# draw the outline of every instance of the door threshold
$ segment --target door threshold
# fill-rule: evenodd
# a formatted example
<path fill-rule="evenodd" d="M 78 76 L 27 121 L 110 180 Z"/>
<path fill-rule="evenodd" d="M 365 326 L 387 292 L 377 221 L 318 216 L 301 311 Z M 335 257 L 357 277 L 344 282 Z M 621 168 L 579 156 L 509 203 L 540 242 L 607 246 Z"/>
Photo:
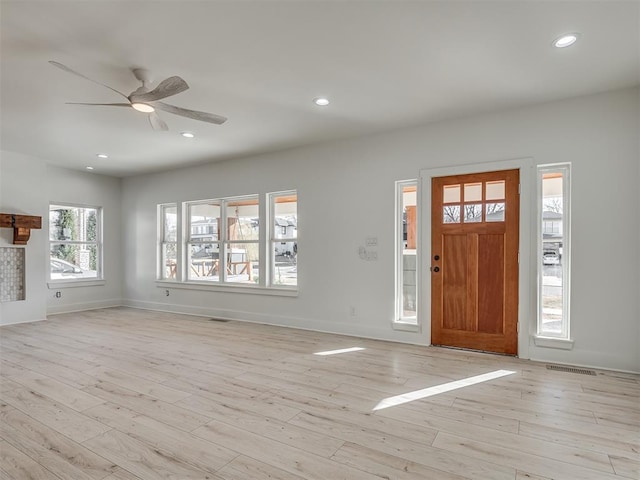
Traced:
<path fill-rule="evenodd" d="M 469 352 L 488 354 L 503 356 L 518 358 L 518 354 L 512 354 L 482 350 L 460 347 L 444 345 L 438 345 L 434 344 L 430 346 L 460 351 Z"/>

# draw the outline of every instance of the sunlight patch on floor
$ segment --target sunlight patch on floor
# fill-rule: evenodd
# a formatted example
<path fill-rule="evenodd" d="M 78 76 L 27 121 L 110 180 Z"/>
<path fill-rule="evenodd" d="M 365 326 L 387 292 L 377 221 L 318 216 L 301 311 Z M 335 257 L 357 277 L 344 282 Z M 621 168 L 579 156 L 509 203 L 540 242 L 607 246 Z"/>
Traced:
<path fill-rule="evenodd" d="M 374 411 L 411 402 L 417 400 L 469 386 L 499 378 L 516 373 L 517 372 L 506 370 L 495 371 L 439 385 L 383 399 L 374 407 Z"/>
<path fill-rule="evenodd" d="M 314 355 L 325 356 L 339 354 L 365 350 L 365 348 L 359 347 L 352 347 L 350 348 L 341 349 L 335 350 L 318 352 L 314 353 Z"/>

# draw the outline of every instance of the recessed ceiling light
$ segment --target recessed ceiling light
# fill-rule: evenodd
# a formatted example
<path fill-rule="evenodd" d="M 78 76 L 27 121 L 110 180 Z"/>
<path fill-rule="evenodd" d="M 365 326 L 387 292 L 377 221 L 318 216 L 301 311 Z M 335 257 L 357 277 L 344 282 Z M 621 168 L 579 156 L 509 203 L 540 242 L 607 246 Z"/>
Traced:
<path fill-rule="evenodd" d="M 186 138 L 193 138 L 196 136 L 191 132 L 181 132 L 181 135 Z"/>
<path fill-rule="evenodd" d="M 145 113 L 150 113 L 155 111 L 154 107 L 150 105 L 142 103 L 132 103 L 131 106 L 138 111 Z"/>
<path fill-rule="evenodd" d="M 100 153 L 95 155 L 98 156 L 96 157 L 103 159 L 107 159 L 108 157 L 108 155 L 106 154 Z"/>
<path fill-rule="evenodd" d="M 326 106 L 330 103 L 328 99 L 324 97 L 318 97 L 313 100 L 314 104 L 318 106 Z"/>
<path fill-rule="evenodd" d="M 577 41 L 578 37 L 578 33 L 567 34 L 563 35 L 555 40 L 554 39 L 553 45 L 557 48 L 565 48 L 572 45 Z"/>
<path fill-rule="evenodd" d="M 89 170 L 94 170 L 94 167 L 90 166 L 86 166 L 86 169 Z"/>

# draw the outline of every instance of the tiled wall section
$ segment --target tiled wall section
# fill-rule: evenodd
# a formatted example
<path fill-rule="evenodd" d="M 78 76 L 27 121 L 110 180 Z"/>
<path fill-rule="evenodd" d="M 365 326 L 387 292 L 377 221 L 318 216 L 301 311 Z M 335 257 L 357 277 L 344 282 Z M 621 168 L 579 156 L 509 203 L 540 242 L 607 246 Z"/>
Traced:
<path fill-rule="evenodd" d="M 25 248 L 0 247 L 0 302 L 7 302 L 12 301 L 25 300 Z"/>

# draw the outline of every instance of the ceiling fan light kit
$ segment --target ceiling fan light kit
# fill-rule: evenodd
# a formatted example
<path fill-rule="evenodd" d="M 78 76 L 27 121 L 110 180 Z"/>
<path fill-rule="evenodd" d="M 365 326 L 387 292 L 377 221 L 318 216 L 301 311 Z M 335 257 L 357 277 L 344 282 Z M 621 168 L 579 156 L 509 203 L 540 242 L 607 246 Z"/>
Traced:
<path fill-rule="evenodd" d="M 219 115 L 187 109 L 164 103 L 159 101 L 189 89 L 188 85 L 180 76 L 173 76 L 163 80 L 151 91 L 148 86 L 151 82 L 150 75 L 146 69 L 133 68 L 133 75 L 143 85 L 127 95 L 109 86 L 92 79 L 56 61 L 49 61 L 49 63 L 66 72 L 97 84 L 109 89 L 126 99 L 128 103 L 86 103 L 68 102 L 69 104 L 89 106 L 100 106 L 131 107 L 140 112 L 147 113 L 150 125 L 156 131 L 168 131 L 168 126 L 158 115 L 156 110 L 161 110 L 175 115 L 219 125 L 225 123 L 227 118 Z"/>

